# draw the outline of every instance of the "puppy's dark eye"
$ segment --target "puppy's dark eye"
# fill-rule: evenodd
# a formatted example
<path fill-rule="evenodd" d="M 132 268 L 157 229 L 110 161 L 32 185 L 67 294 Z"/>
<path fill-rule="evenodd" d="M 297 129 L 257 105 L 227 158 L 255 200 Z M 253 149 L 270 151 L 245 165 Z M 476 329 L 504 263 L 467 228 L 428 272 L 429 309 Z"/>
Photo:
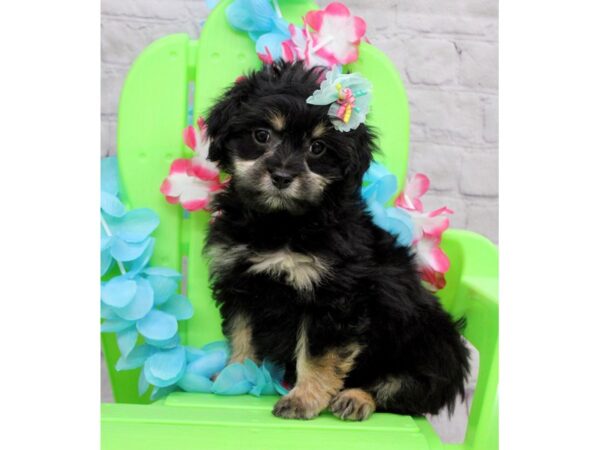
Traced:
<path fill-rule="evenodd" d="M 316 157 L 320 156 L 325 152 L 326 148 L 325 144 L 321 141 L 316 141 L 311 144 L 309 151 L 309 155 Z"/>
<path fill-rule="evenodd" d="M 264 129 L 259 129 L 254 131 L 254 137 L 257 142 L 263 144 L 267 143 L 270 139 L 270 133 L 268 130 Z"/>

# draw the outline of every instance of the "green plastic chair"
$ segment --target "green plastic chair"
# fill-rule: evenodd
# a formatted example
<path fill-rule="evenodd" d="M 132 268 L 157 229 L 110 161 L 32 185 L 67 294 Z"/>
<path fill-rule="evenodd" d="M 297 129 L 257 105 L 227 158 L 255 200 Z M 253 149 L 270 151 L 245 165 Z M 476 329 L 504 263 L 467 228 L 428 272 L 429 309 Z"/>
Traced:
<path fill-rule="evenodd" d="M 113 333 L 102 335 L 102 342 L 116 403 L 102 405 L 102 448 L 135 450 L 240 449 L 274 450 L 301 449 L 356 450 L 498 449 L 498 316 L 497 285 L 498 265 L 497 248 L 485 238 L 467 231 L 449 230 L 444 236 L 443 247 L 452 262 L 445 289 L 439 293 L 444 306 L 454 317 L 466 316 L 468 322 L 464 335 L 480 352 L 480 367 L 464 444 L 443 444 L 425 418 L 377 413 L 365 422 L 343 422 L 327 412 L 312 421 L 283 420 L 270 414 L 277 397 L 223 396 L 177 392 L 150 405 L 149 396 L 139 397 L 137 391 L 138 370 L 118 372 L 114 369 L 119 353 Z M 226 22 L 224 10 L 231 0 L 223 0 L 204 24 L 200 40 L 193 40 L 184 34 L 167 36 L 151 44 L 133 64 L 123 88 L 118 119 L 118 158 L 124 203 L 130 208 L 150 207 L 160 215 L 161 223 L 157 230 L 153 264 L 182 270 L 182 258 L 187 258 L 187 294 L 196 309 L 194 317 L 180 324 L 182 342 L 188 345 L 199 346 L 222 338 L 219 313 L 212 300 L 208 282 L 207 266 L 201 252 L 209 216 L 203 211 L 186 217 L 179 206 L 166 203 L 159 189 L 173 159 L 192 155 L 182 143 L 182 131 L 192 118 L 205 114 L 216 97 L 241 74 L 260 65 L 252 42 L 246 34 L 234 31 Z M 372 112 L 367 120 L 379 129 L 381 153 L 376 157 L 403 181 L 406 174 L 409 134 L 409 113 L 404 87 L 392 63 L 383 53 L 371 45 L 362 43 L 359 58 L 349 69 L 364 74 L 374 85 Z M 286 20 L 299 23 L 307 10 L 318 8 L 313 2 L 302 0 L 279 0 Z"/>

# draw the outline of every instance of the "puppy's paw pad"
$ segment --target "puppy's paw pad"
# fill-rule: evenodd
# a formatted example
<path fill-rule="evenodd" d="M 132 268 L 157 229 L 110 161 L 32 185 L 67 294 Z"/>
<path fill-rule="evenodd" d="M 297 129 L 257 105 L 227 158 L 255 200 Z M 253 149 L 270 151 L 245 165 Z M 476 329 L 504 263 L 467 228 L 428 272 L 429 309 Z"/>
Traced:
<path fill-rule="evenodd" d="M 349 420 L 360 421 L 365 420 L 370 417 L 375 410 L 375 402 L 370 394 L 360 389 L 349 389 L 340 392 L 332 401 L 330 405 L 331 412 L 337 417 L 343 420 Z"/>
<path fill-rule="evenodd" d="M 286 395 L 279 400 L 275 405 L 272 412 L 275 416 L 288 419 L 311 419 L 315 417 L 319 414 L 319 410 L 311 407 L 300 397 L 292 395 Z"/>

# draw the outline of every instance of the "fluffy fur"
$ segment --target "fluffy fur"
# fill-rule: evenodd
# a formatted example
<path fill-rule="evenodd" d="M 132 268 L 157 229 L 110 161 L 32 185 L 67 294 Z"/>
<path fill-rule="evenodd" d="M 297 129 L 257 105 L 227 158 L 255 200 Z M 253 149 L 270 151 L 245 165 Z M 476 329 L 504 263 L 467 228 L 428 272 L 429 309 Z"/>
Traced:
<path fill-rule="evenodd" d="M 464 396 L 464 383 L 468 373 L 468 352 L 459 333 L 460 323 L 454 323 L 435 297 L 422 287 L 410 249 L 396 246 L 394 237 L 373 224 L 360 195 L 361 179 L 372 159 L 374 140 L 372 130 L 363 124 L 351 132 L 336 132 L 327 116 L 327 106 L 308 105 L 305 100 L 318 86 L 321 69 L 306 70 L 300 65 L 276 63 L 253 73 L 230 88 L 215 105 L 206 121 L 212 143 L 208 156 L 233 177 L 228 187 L 216 196 L 213 207 L 220 212 L 210 227 L 205 250 L 211 259 L 212 286 L 223 318 L 223 330 L 232 343 L 234 359 L 270 360 L 286 367 L 286 380 L 295 387 L 275 405 L 274 414 L 286 418 L 313 418 L 326 408 L 342 419 L 363 420 L 376 409 L 404 414 L 436 413 L 445 406 L 452 408 L 458 394 Z"/>

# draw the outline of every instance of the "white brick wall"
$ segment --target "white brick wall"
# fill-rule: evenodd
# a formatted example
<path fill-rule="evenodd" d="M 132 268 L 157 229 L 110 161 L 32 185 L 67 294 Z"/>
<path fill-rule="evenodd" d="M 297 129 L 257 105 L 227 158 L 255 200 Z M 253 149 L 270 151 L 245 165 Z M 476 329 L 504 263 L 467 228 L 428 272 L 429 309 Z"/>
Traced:
<path fill-rule="evenodd" d="M 446 205 L 457 211 L 451 225 L 476 231 L 498 242 L 498 0 L 362 0 L 344 0 L 353 12 L 367 19 L 369 40 L 388 54 L 394 62 L 406 84 L 412 114 L 410 174 L 420 170 L 432 178 L 432 186 L 427 203 L 431 207 Z M 184 32 L 197 37 L 200 22 L 208 12 L 203 0 L 102 0 L 102 155 L 115 153 L 115 124 L 118 99 L 124 75 L 134 58 L 152 41 L 169 33 Z M 324 6 L 329 0 L 318 0 Z"/>

